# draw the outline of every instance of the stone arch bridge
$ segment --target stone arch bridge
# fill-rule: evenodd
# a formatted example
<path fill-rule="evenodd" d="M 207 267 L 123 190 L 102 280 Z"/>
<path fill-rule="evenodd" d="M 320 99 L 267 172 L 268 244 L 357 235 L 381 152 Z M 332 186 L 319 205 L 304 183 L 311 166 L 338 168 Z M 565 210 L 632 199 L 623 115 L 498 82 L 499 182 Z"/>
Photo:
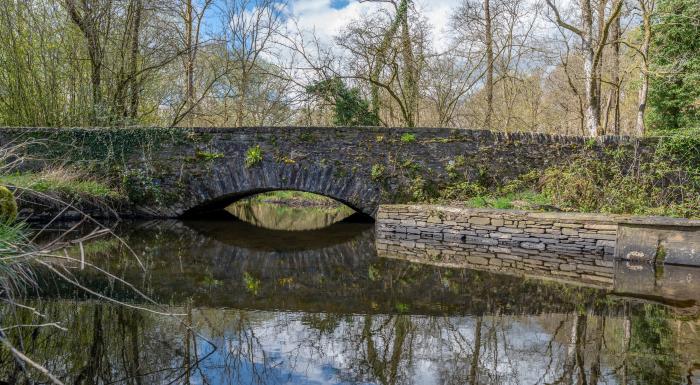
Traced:
<path fill-rule="evenodd" d="M 435 128 L 318 127 L 173 128 L 0 128 L 0 145 L 5 146 L 21 143 L 31 143 L 22 149 L 28 156 L 22 168 L 35 169 L 58 162 L 76 165 L 96 175 L 106 176 L 128 193 L 132 213 L 154 217 L 177 217 L 220 209 L 243 197 L 270 190 L 299 190 L 331 197 L 369 216 L 374 216 L 380 203 L 396 203 L 428 196 L 447 183 L 476 182 L 488 185 L 503 183 L 531 170 L 545 168 L 583 154 L 605 157 L 606 149 L 624 147 L 636 150 L 644 149 L 644 143 L 624 137 L 603 137 L 594 140 L 580 137 L 525 133 L 499 133 L 482 130 Z"/>

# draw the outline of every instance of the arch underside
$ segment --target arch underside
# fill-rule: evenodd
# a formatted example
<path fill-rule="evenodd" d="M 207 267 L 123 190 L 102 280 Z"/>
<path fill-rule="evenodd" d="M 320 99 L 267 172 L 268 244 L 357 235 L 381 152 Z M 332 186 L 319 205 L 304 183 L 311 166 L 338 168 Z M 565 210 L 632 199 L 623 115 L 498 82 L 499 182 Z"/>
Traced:
<path fill-rule="evenodd" d="M 331 198 L 363 214 L 374 218 L 379 205 L 380 188 L 371 182 L 367 183 L 361 178 L 351 175 L 342 176 L 332 167 L 264 164 L 252 169 L 238 167 L 211 170 L 210 175 L 195 183 L 189 183 L 190 189 L 187 201 L 181 209 L 181 216 L 195 216 L 222 210 L 234 202 L 259 193 L 284 190 L 307 192 Z"/>

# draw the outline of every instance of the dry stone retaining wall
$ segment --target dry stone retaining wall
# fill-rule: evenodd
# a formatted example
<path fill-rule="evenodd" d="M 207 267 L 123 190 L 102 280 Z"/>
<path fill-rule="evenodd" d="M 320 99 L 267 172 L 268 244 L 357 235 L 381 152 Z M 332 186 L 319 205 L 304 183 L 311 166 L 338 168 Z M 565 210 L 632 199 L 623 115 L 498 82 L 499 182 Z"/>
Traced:
<path fill-rule="evenodd" d="M 676 218 L 574 213 L 544 213 L 508 210 L 466 208 L 457 206 L 419 205 L 381 205 L 377 217 L 377 248 L 381 256 L 406 259 L 421 262 L 549 277 L 608 287 L 615 284 L 615 260 L 646 264 L 650 266 L 662 264 L 681 265 L 697 268 L 700 264 L 700 221 Z"/>
<path fill-rule="evenodd" d="M 617 223 L 606 216 L 578 214 L 546 213 L 420 205 L 388 205 L 380 207 L 377 218 L 377 245 L 380 255 L 453 266 L 466 267 L 562 278 L 609 287 L 613 282 L 614 256 L 617 228 Z"/>

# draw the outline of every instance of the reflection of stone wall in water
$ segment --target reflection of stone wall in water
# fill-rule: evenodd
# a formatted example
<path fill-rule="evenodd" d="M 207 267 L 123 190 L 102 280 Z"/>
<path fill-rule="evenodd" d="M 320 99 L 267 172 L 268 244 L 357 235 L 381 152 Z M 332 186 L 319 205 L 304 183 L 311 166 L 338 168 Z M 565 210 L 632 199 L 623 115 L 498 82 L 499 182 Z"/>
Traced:
<path fill-rule="evenodd" d="M 244 221 L 263 228 L 277 230 L 299 231 L 320 229 L 342 220 L 352 214 L 354 211 L 346 206 L 330 207 L 292 207 L 282 204 L 242 200 L 234 203 L 226 208 L 225 210 Z"/>
<path fill-rule="evenodd" d="M 587 219 L 587 215 L 564 215 L 556 213 L 537 213 L 484 209 L 472 209 L 438 206 L 390 205 L 380 207 L 377 225 L 377 248 L 380 256 L 393 257 L 453 266 L 532 274 L 600 285 L 610 287 L 613 282 L 613 257 L 617 225 L 613 223 Z"/>

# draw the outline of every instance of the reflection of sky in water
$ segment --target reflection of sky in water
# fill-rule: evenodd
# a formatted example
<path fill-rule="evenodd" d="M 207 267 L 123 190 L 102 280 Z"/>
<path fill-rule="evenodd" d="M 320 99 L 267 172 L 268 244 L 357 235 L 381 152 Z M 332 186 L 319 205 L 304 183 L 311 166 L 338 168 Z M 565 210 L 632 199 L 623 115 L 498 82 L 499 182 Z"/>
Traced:
<path fill-rule="evenodd" d="M 186 303 L 193 307 L 192 318 L 195 330 L 208 337 L 219 347 L 214 351 L 206 341 L 197 339 L 197 357 L 213 353 L 189 372 L 192 384 L 349 384 L 382 383 L 411 384 L 468 384 L 479 314 L 483 313 L 478 368 L 480 384 L 576 383 L 573 353 L 583 356 L 582 365 L 590 381 L 591 368 L 600 359 L 603 384 L 621 384 L 623 356 L 629 351 L 628 384 L 658 384 L 649 378 L 667 378 L 663 385 L 686 384 L 684 376 L 698 365 L 698 319 L 683 321 L 659 306 L 616 298 L 603 291 L 477 271 L 442 268 L 377 257 L 374 247 L 374 229 L 369 225 L 338 223 L 323 230 L 298 232 L 265 230 L 239 221 L 161 221 L 125 226 L 123 237 L 138 255 L 144 255 L 149 269 L 145 274 L 118 242 L 86 245 L 90 258 L 121 274 L 163 304 L 170 304 L 180 314 Z M 81 372 L 83 362 L 110 362 L 103 369 L 120 378 L 139 376 L 135 371 L 146 371 L 144 383 L 169 383 L 186 365 L 185 355 L 195 353 L 184 330 L 171 318 L 153 316 L 93 302 L 63 302 L 45 297 L 43 312 L 61 311 L 71 334 L 44 328 L 42 335 L 54 341 L 50 344 L 27 344 L 34 358 L 66 373 L 66 384 Z M 65 349 L 74 344 L 91 344 L 96 340 L 95 325 L 99 325 L 108 347 L 96 360 L 89 349 Z M 129 299 L 129 295 L 87 270 L 76 270 L 90 287 L 110 287 Z M 582 337 L 576 345 L 574 319 L 582 320 Z M 127 354 L 137 350 L 141 366 L 134 368 Z M 0 378 L 14 367 L 0 358 Z M 135 345 L 123 335 L 125 330 L 141 335 Z M 604 344 L 596 345 L 602 320 L 605 333 Z M 57 299 L 74 294 L 57 287 Z M 99 305 L 101 324 L 92 319 Z M 622 332 L 626 326 L 631 330 L 631 340 Z M 394 350 L 396 340 L 402 340 L 401 348 Z M 376 355 L 370 357 L 369 340 Z M 187 383 L 180 377 L 173 383 Z M 573 378 L 561 376 L 568 371 Z"/>
<path fill-rule="evenodd" d="M 257 314 L 243 335 L 227 328 L 225 337 L 212 340 L 219 348 L 201 366 L 207 381 L 203 381 L 200 372 L 193 383 L 221 383 L 362 384 L 378 383 L 369 369 L 357 367 L 368 362 L 356 359 L 366 353 L 366 341 L 361 341 L 365 316 L 347 316 L 332 333 L 322 333 L 304 324 L 301 313 L 286 313 L 254 312 Z M 481 378 L 489 383 L 510 384 L 552 383 L 560 376 L 568 348 L 566 342 L 571 327 L 560 330 L 562 338 L 552 340 L 552 334 L 543 328 L 535 317 L 486 317 L 483 322 L 479 365 Z M 455 380 L 450 376 L 462 374 L 466 381 L 473 350 L 476 321 L 472 317 L 452 317 L 410 316 L 414 334 L 406 340 L 398 366 L 398 383 L 441 384 Z M 388 359 L 387 368 L 391 366 L 393 335 L 377 333 L 372 340 L 381 359 Z M 390 319 L 386 316 L 375 316 L 372 325 L 375 332 Z M 200 357 L 212 351 L 210 345 L 201 340 L 199 345 Z M 564 321 L 567 315 L 548 315 Z M 608 378 L 606 383 L 617 383 L 614 379 Z M 603 363 L 603 373 L 610 372 Z M 248 350 L 254 340 L 254 351 Z M 246 358 L 238 360 L 242 352 Z"/>

